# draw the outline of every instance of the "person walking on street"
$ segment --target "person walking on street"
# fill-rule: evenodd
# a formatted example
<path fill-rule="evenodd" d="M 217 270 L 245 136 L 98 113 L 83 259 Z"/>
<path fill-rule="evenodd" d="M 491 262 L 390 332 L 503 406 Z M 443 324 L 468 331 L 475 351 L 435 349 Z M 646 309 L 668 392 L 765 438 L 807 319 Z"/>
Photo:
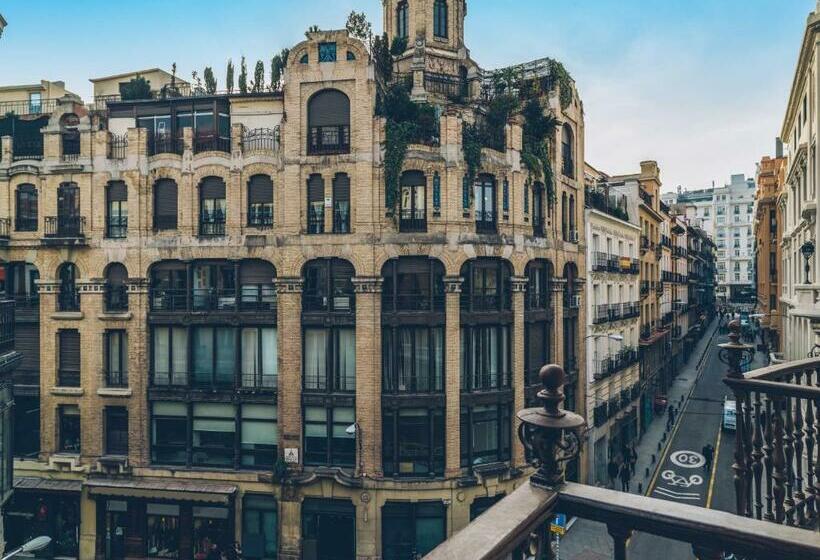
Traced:
<path fill-rule="evenodd" d="M 630 481 L 631 477 L 629 464 L 628 461 L 624 461 L 621 465 L 619 473 L 621 484 L 622 492 L 630 492 Z"/>
<path fill-rule="evenodd" d="M 667 430 L 672 428 L 671 427 L 673 426 L 674 422 L 675 413 L 673 405 L 669 405 L 668 408 L 668 413 Z"/>
<path fill-rule="evenodd" d="M 711 472 L 711 468 L 714 456 L 714 447 L 710 444 L 706 444 L 702 449 L 702 454 L 705 460 L 704 465 L 704 470 L 707 474 Z"/>
<path fill-rule="evenodd" d="M 629 448 L 628 456 L 629 458 L 630 471 L 632 476 L 635 476 L 635 472 L 637 459 L 637 455 L 634 444 Z"/>
<path fill-rule="evenodd" d="M 617 464 L 614 460 L 614 458 L 610 458 L 609 462 L 607 466 L 607 472 L 610 484 L 609 485 L 609 489 L 615 489 L 616 485 L 616 480 L 619 473 L 619 469 Z"/>

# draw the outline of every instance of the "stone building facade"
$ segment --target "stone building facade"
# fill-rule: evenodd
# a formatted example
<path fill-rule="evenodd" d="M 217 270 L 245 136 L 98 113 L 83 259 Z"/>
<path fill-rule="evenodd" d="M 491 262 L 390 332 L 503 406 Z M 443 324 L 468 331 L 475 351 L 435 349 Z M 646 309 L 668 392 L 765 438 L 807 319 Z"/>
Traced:
<path fill-rule="evenodd" d="M 92 107 L 65 96 L 27 120 L 29 137 L 2 137 L 0 214 L 6 218 L 6 291 L 23 309 L 16 322 L 28 341 L 15 385 L 22 391 L 14 498 L 6 532 L 22 540 L 32 531 L 53 536 L 52 554 L 84 558 L 193 557 L 211 544 L 244 543 L 244 558 L 400 558 L 424 553 L 525 480 L 527 456 L 516 435 L 515 412 L 534 400 L 538 370 L 545 362 L 563 363 L 571 376 L 566 406 L 584 412 L 585 232 L 578 227 L 583 205 L 583 107 L 573 86 L 569 104 L 562 104 L 558 85 L 538 97 L 543 109 L 559 121 L 548 144 L 554 183 L 546 186 L 530 178 L 521 163 L 522 117 L 508 120 L 500 149 L 483 148 L 480 167 L 471 181 L 464 155 L 463 125 L 476 120 L 480 74 L 463 45 L 465 1 L 385 1 L 385 21 L 401 21 L 412 38 L 412 96 L 436 106 L 438 137 L 407 146 L 394 205 L 388 204 L 384 175 L 385 119 L 377 113 L 381 85 L 364 44 L 342 31 L 317 31 L 290 50 L 283 91 L 245 95 L 159 95 L 127 102 L 110 97 Z M 439 83 L 459 84 L 469 95 L 455 102 Z M 576 477 L 585 477 L 584 459 L 575 466 Z"/>

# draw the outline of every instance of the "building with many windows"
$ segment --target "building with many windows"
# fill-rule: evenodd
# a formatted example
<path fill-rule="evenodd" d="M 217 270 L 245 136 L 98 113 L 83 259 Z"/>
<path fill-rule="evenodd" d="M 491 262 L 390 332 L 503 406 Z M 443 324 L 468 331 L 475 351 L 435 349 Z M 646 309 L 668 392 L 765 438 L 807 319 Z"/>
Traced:
<path fill-rule="evenodd" d="M 14 370 L 19 367 L 22 357 L 15 347 L 15 329 L 14 302 L 4 298 L 0 303 L 0 512 L 5 512 L 8 504 L 13 494 L 13 457 L 14 425 L 15 405 L 13 391 L 12 375 Z M 0 554 L 4 551 L 6 543 L 4 529 L 0 523 Z"/>
<path fill-rule="evenodd" d="M 483 121 L 485 103 L 501 92 L 500 82 L 472 62 L 463 44 L 464 0 L 386 0 L 384 6 L 388 35 L 412 39 L 393 76 L 379 75 L 363 43 L 340 31 L 314 31 L 289 51 L 284 89 L 254 94 L 212 94 L 152 83 L 152 93 L 138 100 L 106 91 L 89 106 L 71 96 L 42 100 L 24 133 L 2 127 L 0 220 L 7 294 L 17 301 L 23 360 L 13 380 L 18 389 L 15 496 L 7 509 L 6 532 L 12 546 L 37 533 L 52 536 L 50 555 L 69 558 L 196 558 L 211 544 L 243 543 L 244 558 L 405 558 L 424 554 L 523 481 L 529 465 L 513 418 L 540 390 L 537 372 L 544 363 L 562 362 L 570 375 L 566 406 L 584 414 L 585 232 L 578 227 L 583 205 L 583 108 L 572 81 L 555 79 L 555 61 L 531 62 L 511 93 L 530 103 L 528 116 L 513 113 L 496 123 Z M 390 100 L 413 96 L 433 127 L 412 136 L 401 167 L 388 167 L 381 150 L 391 151 Z M 544 144 L 554 179 L 528 173 L 521 156 L 526 118 L 556 117 Z M 481 153 L 475 169 L 465 159 L 466 147 Z M 585 476 L 584 459 L 572 466 L 578 478 Z"/>

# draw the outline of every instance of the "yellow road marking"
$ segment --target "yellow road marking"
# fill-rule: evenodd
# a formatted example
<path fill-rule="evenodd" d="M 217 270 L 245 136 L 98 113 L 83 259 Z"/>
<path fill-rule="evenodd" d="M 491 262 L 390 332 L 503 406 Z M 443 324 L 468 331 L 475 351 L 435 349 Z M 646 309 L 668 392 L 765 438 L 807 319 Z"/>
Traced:
<path fill-rule="evenodd" d="M 709 486 L 706 503 L 706 508 L 711 510 L 711 505 L 715 480 L 716 476 L 719 454 L 722 432 L 722 418 L 721 421 L 721 426 L 718 432 L 717 440 L 711 468 L 712 473 L 711 474 Z"/>

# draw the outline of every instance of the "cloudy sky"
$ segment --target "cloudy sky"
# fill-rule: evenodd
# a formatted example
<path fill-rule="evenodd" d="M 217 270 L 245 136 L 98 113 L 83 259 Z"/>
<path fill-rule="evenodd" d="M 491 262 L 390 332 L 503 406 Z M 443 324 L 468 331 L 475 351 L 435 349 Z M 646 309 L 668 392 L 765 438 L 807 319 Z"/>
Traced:
<path fill-rule="evenodd" d="M 548 56 L 560 59 L 576 80 L 586 109 L 586 160 L 610 174 L 636 171 L 640 160 L 656 159 L 661 167 L 665 190 L 680 184 L 691 188 L 725 182 L 732 173 L 754 174 L 755 161 L 774 150 L 807 15 L 816 5 L 812 0 L 468 0 L 467 43 L 474 57 L 485 69 Z M 275 52 L 300 40 L 306 27 L 341 28 L 350 9 L 365 10 L 377 30 L 381 29 L 381 0 L 143 0 L 128 2 L 92 0 L 1 0 L 0 10 L 10 24 L 0 43 L 0 85 L 35 82 L 40 79 L 65 80 L 69 89 L 89 99 L 92 90 L 87 78 L 158 66 L 168 68 L 175 61 L 183 78 L 210 64 L 221 83 L 227 58 L 269 59 Z"/>

